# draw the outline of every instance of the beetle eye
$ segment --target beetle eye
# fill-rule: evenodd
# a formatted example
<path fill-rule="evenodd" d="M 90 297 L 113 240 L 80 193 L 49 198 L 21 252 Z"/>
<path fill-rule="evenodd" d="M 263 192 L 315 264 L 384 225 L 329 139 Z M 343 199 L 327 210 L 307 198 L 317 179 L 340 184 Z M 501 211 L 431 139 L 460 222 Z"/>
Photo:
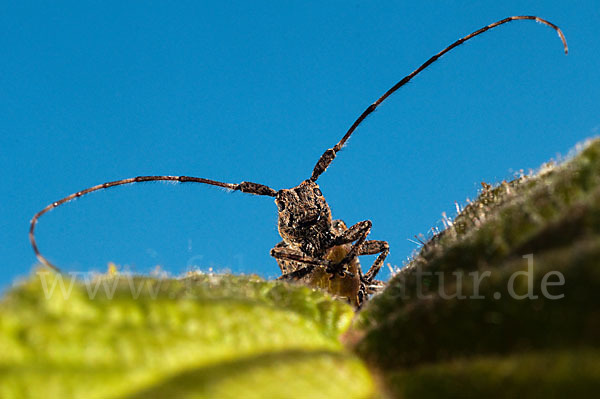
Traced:
<path fill-rule="evenodd" d="M 279 212 L 283 211 L 285 208 L 285 203 L 281 201 L 279 201 L 278 200 L 277 205 Z"/>
<path fill-rule="evenodd" d="M 322 196 L 322 193 L 320 189 L 318 188 L 314 188 L 314 193 L 318 196 Z"/>

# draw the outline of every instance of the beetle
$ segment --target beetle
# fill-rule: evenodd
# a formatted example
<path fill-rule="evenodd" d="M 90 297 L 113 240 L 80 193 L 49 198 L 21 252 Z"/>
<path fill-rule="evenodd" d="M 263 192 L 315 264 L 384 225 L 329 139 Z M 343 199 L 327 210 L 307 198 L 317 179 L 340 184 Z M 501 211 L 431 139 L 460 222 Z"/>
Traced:
<path fill-rule="evenodd" d="M 36 223 L 43 214 L 67 202 L 92 192 L 120 185 L 152 181 L 172 181 L 184 183 L 201 183 L 250 194 L 273 197 L 278 209 L 278 230 L 283 240 L 271 250 L 271 254 L 277 261 L 282 273 L 280 280 L 297 281 L 326 290 L 335 296 L 343 298 L 357 308 L 361 307 L 371 294 L 375 293 L 383 287 L 384 283 L 375 279 L 389 253 L 389 243 L 379 240 L 367 240 L 372 224 L 370 220 L 361 221 L 349 227 L 341 220 L 333 220 L 331 211 L 317 183 L 319 176 L 323 174 L 358 126 L 388 97 L 449 51 L 484 32 L 506 23 L 518 20 L 532 20 L 547 25 L 557 32 L 561 40 L 566 54 L 568 49 L 564 34 L 555 24 L 536 16 L 511 16 L 481 28 L 458 40 L 433 56 L 408 75 L 403 78 L 363 111 L 336 145 L 324 152 L 317 162 L 310 177 L 293 188 L 277 190 L 262 184 L 247 182 L 236 184 L 189 176 L 140 176 L 103 183 L 72 194 L 52 203 L 34 215 L 30 223 L 29 238 L 36 256 L 41 263 L 60 273 L 59 268 L 48 261 L 39 251 L 34 234 Z M 363 273 L 358 259 L 360 255 L 376 255 L 377 257 L 367 272 Z"/>

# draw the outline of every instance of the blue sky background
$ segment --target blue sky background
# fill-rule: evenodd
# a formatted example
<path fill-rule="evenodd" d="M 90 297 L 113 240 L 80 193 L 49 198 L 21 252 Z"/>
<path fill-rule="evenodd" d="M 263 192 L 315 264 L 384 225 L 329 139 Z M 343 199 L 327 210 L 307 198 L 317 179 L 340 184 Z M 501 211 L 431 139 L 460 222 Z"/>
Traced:
<path fill-rule="evenodd" d="M 577 142 L 600 133 L 600 45 L 598 37 L 600 10 L 597 1 L 502 1 L 284 2 L 239 2 L 229 5 L 218 2 L 16 2 L 4 4 L 0 19 L 0 111 L 1 228 L 2 288 L 31 270 L 36 261 L 26 236 L 31 216 L 44 206 L 73 192 L 106 181 L 146 174 L 194 175 L 236 183 L 245 180 L 263 183 L 276 189 L 289 188 L 308 178 L 321 152 L 335 144 L 362 110 L 392 85 L 446 45 L 480 27 L 509 15 L 536 14 L 557 23 L 567 35 L 571 53 L 565 57 L 555 31 L 530 21 L 512 22 L 459 47 L 390 98 L 358 131 L 319 182 L 335 216 L 351 224 L 368 218 L 374 223 L 370 238 L 390 241 L 390 263 L 400 266 L 417 247 L 407 239 L 441 225 L 442 211 L 453 217 L 456 205 L 476 196 L 481 181 L 497 182 L 520 170 L 534 168 L 558 154 L 566 154 Z M 65 271 L 103 270 L 109 261 L 145 273 L 158 264 L 174 274 L 195 266 L 275 277 L 280 273 L 268 250 L 280 240 L 276 227 L 276 208 L 271 198 L 232 193 L 204 185 L 147 183 L 101 191 L 62 207 L 42 217 L 37 229 L 39 248 Z"/>

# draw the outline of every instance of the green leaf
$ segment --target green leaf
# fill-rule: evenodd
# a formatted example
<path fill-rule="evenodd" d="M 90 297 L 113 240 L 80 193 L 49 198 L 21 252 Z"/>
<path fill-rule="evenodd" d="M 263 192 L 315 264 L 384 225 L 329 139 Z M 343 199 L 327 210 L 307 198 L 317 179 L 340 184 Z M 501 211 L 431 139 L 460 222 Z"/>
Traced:
<path fill-rule="evenodd" d="M 599 385 L 590 378 L 578 378 L 577 373 L 599 377 L 597 367 L 600 330 L 600 178 L 600 139 L 587 144 L 579 154 L 561 165 L 548 165 L 537 174 L 493 187 L 486 185 L 477 199 L 466 207 L 451 223 L 450 227 L 424 245 L 420 253 L 390 281 L 385 291 L 373 300 L 359 316 L 354 333 L 362 337 L 356 345 L 357 352 L 381 370 L 399 397 L 433 397 L 438 385 L 442 397 L 458 392 L 457 381 L 467 380 L 480 388 L 481 396 L 512 397 L 506 392 L 529 392 L 523 388 L 522 374 L 526 369 L 529 380 L 546 382 L 544 365 L 552 359 L 573 361 L 576 357 L 569 353 L 593 353 L 588 368 L 559 368 L 559 380 L 581 383 L 576 392 L 596 392 Z M 498 382 L 496 374 L 506 370 L 503 365 L 520 363 L 519 356 L 532 357 L 531 369 L 514 368 Z M 474 382 L 482 369 L 486 370 L 480 377 L 493 379 Z"/>
<path fill-rule="evenodd" d="M 181 279 L 135 277 L 130 275 L 103 276 L 74 280 L 67 276 L 41 270 L 4 296 L 0 309 L 0 398 L 165 398 L 312 397 L 345 398 L 349 396 L 366 398 L 374 396 L 373 382 L 362 362 L 343 348 L 337 337 L 348 328 L 354 313 L 351 307 L 320 292 L 306 287 L 263 281 L 257 278 L 240 276 L 197 275 Z"/>

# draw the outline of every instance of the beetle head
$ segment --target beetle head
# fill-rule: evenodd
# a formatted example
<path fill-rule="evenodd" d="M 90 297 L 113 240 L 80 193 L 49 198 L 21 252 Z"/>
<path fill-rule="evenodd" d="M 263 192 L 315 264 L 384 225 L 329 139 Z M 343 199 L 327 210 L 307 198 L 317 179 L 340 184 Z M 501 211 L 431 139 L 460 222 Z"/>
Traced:
<path fill-rule="evenodd" d="M 278 223 L 279 231 L 284 239 L 289 238 L 293 241 L 292 237 L 300 235 L 305 231 L 317 229 L 323 231 L 329 230 L 331 226 L 331 211 L 317 184 L 307 179 L 295 188 L 278 190 L 275 201 L 278 207 Z"/>

